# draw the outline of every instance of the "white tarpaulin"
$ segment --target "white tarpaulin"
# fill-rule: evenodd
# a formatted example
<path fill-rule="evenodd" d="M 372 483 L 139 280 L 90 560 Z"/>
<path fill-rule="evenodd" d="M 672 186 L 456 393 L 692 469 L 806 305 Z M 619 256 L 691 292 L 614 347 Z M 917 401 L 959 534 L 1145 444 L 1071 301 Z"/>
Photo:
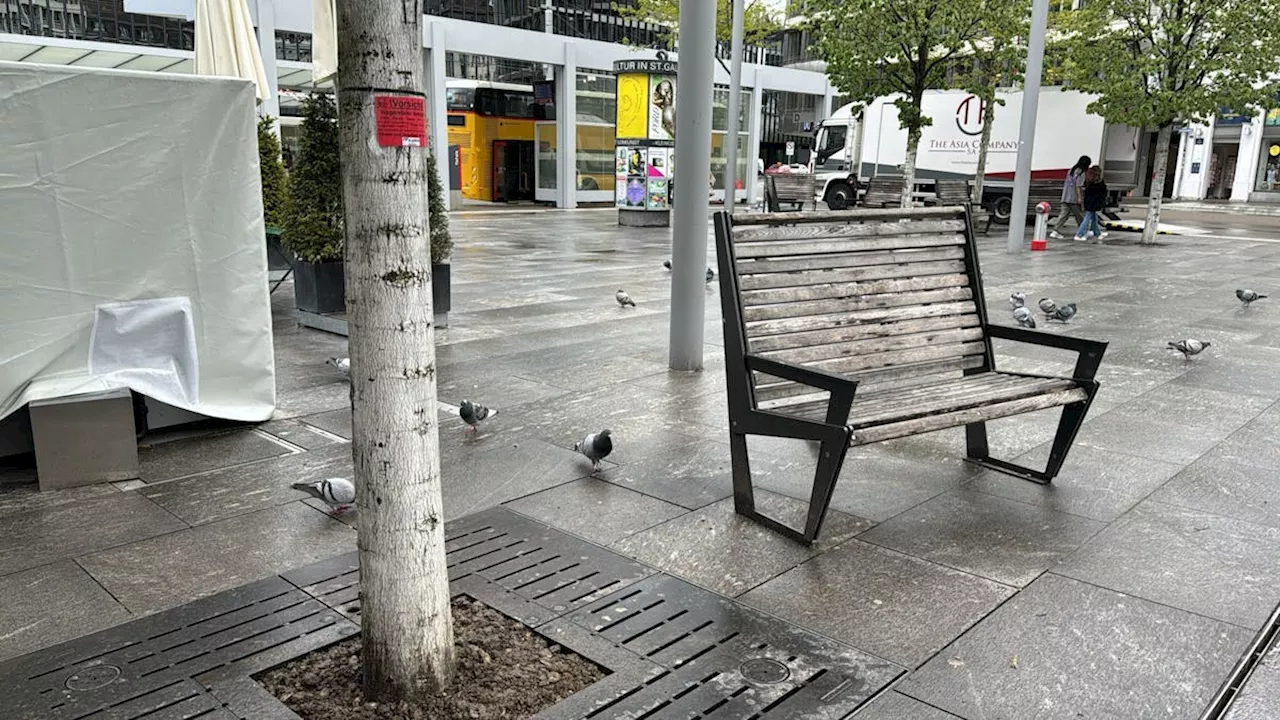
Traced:
<path fill-rule="evenodd" d="M 242 421 L 269 420 L 275 405 L 274 366 L 252 84 L 241 80 L 0 62 L 0 264 L 0 418 L 29 402 L 127 386 L 159 401 L 207 416 Z"/>
<path fill-rule="evenodd" d="M 270 87 L 267 81 L 252 20 L 244 0 L 196 0 L 195 12 L 194 71 L 197 75 L 238 77 L 255 83 L 257 99 L 262 102 L 270 98 Z"/>
<path fill-rule="evenodd" d="M 313 0 L 312 63 L 313 83 L 320 84 L 336 75 L 338 66 L 335 0 Z"/>

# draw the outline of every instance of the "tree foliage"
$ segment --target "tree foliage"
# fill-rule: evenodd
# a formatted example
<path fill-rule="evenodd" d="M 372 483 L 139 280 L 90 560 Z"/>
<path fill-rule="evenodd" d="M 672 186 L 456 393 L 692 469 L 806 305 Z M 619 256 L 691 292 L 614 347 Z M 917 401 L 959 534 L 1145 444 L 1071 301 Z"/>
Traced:
<path fill-rule="evenodd" d="M 281 159 L 281 144 L 274 130 L 275 119 L 268 116 L 259 117 L 257 128 L 262 196 L 265 224 L 269 227 L 282 228 L 283 219 L 288 192 L 288 177 Z"/>
<path fill-rule="evenodd" d="M 678 34 L 680 0 L 633 0 L 629 2 L 616 2 L 613 7 L 623 16 L 668 27 L 665 37 L 668 47 L 675 47 Z M 747 0 L 744 9 L 744 33 L 745 45 L 758 45 L 768 36 L 780 29 L 772 8 L 763 0 Z M 732 32 L 732 0 L 717 0 L 717 39 L 722 42 L 730 43 Z"/>
<path fill-rule="evenodd" d="M 303 100 L 303 115 L 297 159 L 291 178 L 291 188 L 285 205 L 283 242 L 303 261 L 316 263 L 342 260 L 344 243 L 343 196 L 336 103 L 328 94 L 316 93 Z"/>
<path fill-rule="evenodd" d="M 428 187 L 428 206 L 430 233 L 431 263 L 436 264 L 443 263 L 452 255 L 453 243 L 449 226 L 448 210 L 445 202 L 443 188 L 437 170 L 438 161 L 434 153 L 430 152 L 427 157 L 426 168 Z"/>

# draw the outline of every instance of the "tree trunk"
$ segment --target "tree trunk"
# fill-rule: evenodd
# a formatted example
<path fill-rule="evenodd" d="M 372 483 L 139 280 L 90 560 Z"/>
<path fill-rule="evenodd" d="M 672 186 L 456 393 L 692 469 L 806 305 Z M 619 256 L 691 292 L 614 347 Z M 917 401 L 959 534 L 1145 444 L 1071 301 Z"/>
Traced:
<path fill-rule="evenodd" d="M 1171 143 L 1172 125 L 1167 125 L 1159 129 L 1154 162 L 1154 175 L 1149 195 L 1147 213 L 1141 239 L 1141 244 L 1154 244 L 1158 230 L 1169 149 Z"/>
<path fill-rule="evenodd" d="M 353 427 L 352 446 L 357 492 L 364 682 L 365 699 L 380 702 L 418 699 L 447 687 L 454 667 L 453 633 L 445 555 L 437 415 L 437 396 L 425 164 L 428 143 L 418 147 L 382 147 L 375 139 L 374 95 L 412 100 L 423 99 L 422 14 L 418 4 L 362 0 L 337 0 L 339 118 L 341 159 L 345 206 L 345 263 Z"/>
<path fill-rule="evenodd" d="M 976 206 L 981 206 L 986 167 L 988 156 L 988 151 L 994 119 L 995 104 L 995 93 L 991 92 L 991 97 L 984 100 L 983 119 L 983 124 L 974 182 L 972 202 Z"/>
<path fill-rule="evenodd" d="M 919 143 L 922 135 L 922 129 L 918 127 L 908 129 L 908 138 L 903 172 L 904 176 L 901 203 L 902 208 L 912 208 L 918 150 Z"/>

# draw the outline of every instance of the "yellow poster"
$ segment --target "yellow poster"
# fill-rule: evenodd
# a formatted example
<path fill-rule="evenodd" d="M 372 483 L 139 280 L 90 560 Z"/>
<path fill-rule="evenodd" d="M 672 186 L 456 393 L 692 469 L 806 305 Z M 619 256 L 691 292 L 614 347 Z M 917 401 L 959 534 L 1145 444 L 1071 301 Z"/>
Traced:
<path fill-rule="evenodd" d="M 616 137 L 622 139 L 646 139 L 648 126 L 648 105 L 649 95 L 647 74 L 622 74 L 617 77 L 616 91 L 617 95 L 616 112 Z"/>

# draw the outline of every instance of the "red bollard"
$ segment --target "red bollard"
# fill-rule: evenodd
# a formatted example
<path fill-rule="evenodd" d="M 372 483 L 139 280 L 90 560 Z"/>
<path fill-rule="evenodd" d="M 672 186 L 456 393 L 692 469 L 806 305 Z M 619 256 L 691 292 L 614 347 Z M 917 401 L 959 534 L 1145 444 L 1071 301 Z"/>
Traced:
<path fill-rule="evenodd" d="M 1036 217 L 1032 241 L 1030 249 L 1033 251 L 1043 251 L 1047 250 L 1047 223 L 1051 207 L 1050 203 L 1043 201 L 1038 203 L 1035 209 L 1036 213 Z"/>

